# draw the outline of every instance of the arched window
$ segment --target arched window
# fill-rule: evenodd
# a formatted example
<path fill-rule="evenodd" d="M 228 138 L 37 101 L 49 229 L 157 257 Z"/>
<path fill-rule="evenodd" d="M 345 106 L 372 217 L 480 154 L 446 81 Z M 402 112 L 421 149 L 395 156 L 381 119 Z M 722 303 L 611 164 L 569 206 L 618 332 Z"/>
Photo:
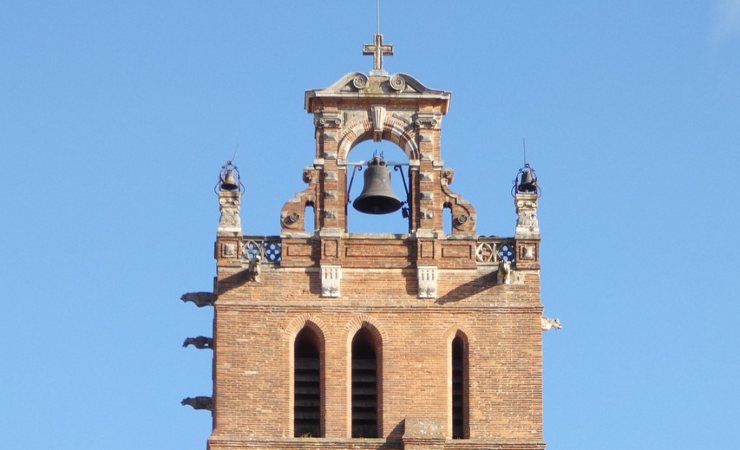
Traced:
<path fill-rule="evenodd" d="M 458 332 L 453 340 L 451 344 L 451 361 L 452 389 L 451 393 L 452 405 L 452 435 L 453 439 L 464 439 L 469 437 L 468 422 L 468 391 L 469 387 L 468 376 L 468 366 L 467 343 L 462 333 Z"/>
<path fill-rule="evenodd" d="M 296 337 L 294 345 L 294 437 L 322 437 L 322 416 L 321 412 L 322 394 L 321 371 L 321 340 L 315 331 L 308 327 L 304 327 Z"/>
<path fill-rule="evenodd" d="M 379 368 L 378 353 L 374 337 L 367 328 L 361 328 L 354 337 L 352 341 L 352 365 L 351 369 L 352 379 L 351 389 L 352 409 L 352 438 L 375 438 L 379 436 L 379 404 L 378 399 L 379 395 L 378 374 Z"/>

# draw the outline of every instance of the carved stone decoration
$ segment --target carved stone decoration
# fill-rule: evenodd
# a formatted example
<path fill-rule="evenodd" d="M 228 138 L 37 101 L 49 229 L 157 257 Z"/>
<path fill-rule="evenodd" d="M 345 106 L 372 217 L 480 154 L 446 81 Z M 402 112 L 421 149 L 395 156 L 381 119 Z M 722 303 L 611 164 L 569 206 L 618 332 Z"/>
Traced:
<path fill-rule="evenodd" d="M 378 105 L 372 105 L 371 108 L 371 112 L 370 116 L 373 124 L 373 140 L 377 142 L 381 141 L 386 113 L 386 108 L 382 106 Z"/>
<path fill-rule="evenodd" d="M 537 216 L 537 194 L 522 194 L 518 193 L 515 197 L 515 202 L 517 218 L 515 233 L 516 238 L 539 238 L 540 233 Z"/>
<path fill-rule="evenodd" d="M 294 212 L 287 214 L 283 219 L 283 221 L 284 225 L 288 226 L 293 224 L 297 222 L 300 218 L 300 214 L 296 212 Z"/>
<path fill-rule="evenodd" d="M 535 246 L 533 245 L 522 245 L 521 248 L 519 258 L 521 260 L 534 260 L 536 259 L 535 250 Z"/>
<path fill-rule="evenodd" d="M 194 337 L 196 338 L 190 337 L 186 338 L 183 343 L 183 347 L 189 347 L 187 346 L 192 345 L 199 349 L 213 349 L 213 339 L 203 336 Z"/>
<path fill-rule="evenodd" d="M 464 214 L 461 214 L 455 217 L 455 225 L 456 227 L 460 227 L 466 223 L 467 223 L 468 219 L 468 216 Z"/>
<path fill-rule="evenodd" d="M 238 246 L 236 242 L 223 242 L 221 245 L 221 257 L 226 258 L 237 258 L 237 246 Z"/>
<path fill-rule="evenodd" d="M 508 285 L 512 284 L 512 273 L 511 262 L 507 260 L 500 260 L 497 273 L 497 283 L 499 284 Z"/>
<path fill-rule="evenodd" d="M 258 282 L 257 283 L 261 282 L 261 264 L 262 256 L 258 254 L 254 254 L 249 261 L 247 270 L 248 276 L 248 281 Z"/>
<path fill-rule="evenodd" d="M 329 265 L 321 265 L 321 296 L 335 298 L 340 296 L 340 286 L 342 274 L 342 270 L 341 266 Z"/>
<path fill-rule="evenodd" d="M 214 294 L 210 292 L 192 292 L 181 295 L 181 299 L 184 303 L 189 301 L 195 304 L 197 307 L 212 306 L 216 298 Z"/>
<path fill-rule="evenodd" d="M 357 90 L 361 90 L 365 88 L 367 86 L 368 82 L 368 77 L 363 74 L 359 73 L 357 74 L 356 74 L 352 80 L 352 84 Z"/>
<path fill-rule="evenodd" d="M 547 331 L 554 328 L 555 329 L 561 329 L 562 327 L 560 322 L 558 318 L 553 319 L 543 316 L 539 319 L 541 319 L 541 328 L 543 331 Z"/>
<path fill-rule="evenodd" d="M 434 128 L 438 127 L 441 123 L 441 115 L 432 113 L 420 113 L 422 112 L 416 114 L 415 125 L 421 128 Z"/>
<path fill-rule="evenodd" d="M 213 411 L 213 402 L 212 397 L 208 396 L 197 396 L 195 397 L 188 397 L 182 400 L 181 403 L 182 406 L 188 405 L 197 410 L 206 410 Z"/>
<path fill-rule="evenodd" d="M 397 92 L 403 92 L 406 88 L 407 84 L 403 77 L 397 74 L 394 74 L 390 79 L 389 84 L 391 88 L 392 89 Z"/>
<path fill-rule="evenodd" d="M 218 228 L 218 235 L 228 235 L 241 234 L 240 211 L 240 199 L 241 193 L 237 191 L 219 191 L 219 208 L 220 216 Z"/>
<path fill-rule="evenodd" d="M 455 172 L 452 168 L 446 168 L 442 171 L 441 175 L 441 179 L 443 184 L 448 186 L 452 184 L 454 180 Z"/>
<path fill-rule="evenodd" d="M 438 268 L 435 266 L 418 266 L 417 269 L 418 291 L 418 298 L 423 298 L 432 299 L 437 297 L 437 282 Z"/>
<path fill-rule="evenodd" d="M 332 111 L 320 111 L 315 113 L 314 120 L 314 124 L 316 128 L 322 128 L 326 127 L 331 128 L 336 128 L 341 126 L 343 122 L 342 116 L 340 113 Z"/>

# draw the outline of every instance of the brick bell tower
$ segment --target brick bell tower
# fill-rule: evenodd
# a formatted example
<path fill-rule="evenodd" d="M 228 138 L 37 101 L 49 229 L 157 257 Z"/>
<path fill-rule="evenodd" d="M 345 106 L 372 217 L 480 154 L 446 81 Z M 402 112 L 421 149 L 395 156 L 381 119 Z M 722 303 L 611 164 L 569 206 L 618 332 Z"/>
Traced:
<path fill-rule="evenodd" d="M 230 163 L 223 167 L 218 194 L 221 214 L 215 248 L 217 264 L 214 292 L 186 294 L 183 299 L 214 308 L 214 338 L 192 338 L 193 345 L 214 350 L 213 395 L 184 399 L 185 404 L 212 411 L 214 429 L 208 441 L 209 450 L 262 449 L 545 449 L 542 433 L 542 329 L 557 324 L 543 319 L 540 298 L 539 230 L 536 217 L 538 194 L 534 172 L 527 166 L 519 172 L 513 189 L 517 219 L 514 238 L 478 236 L 476 209 L 451 189 L 455 172 L 442 164 L 440 137 L 442 120 L 448 109 L 451 93 L 429 89 L 410 75 L 386 73 L 381 59 L 393 51 L 377 33 L 373 44 L 364 45 L 364 53 L 373 55 L 374 67 L 368 75 L 358 72 L 346 74 L 329 87 L 305 92 L 305 107 L 315 120 L 315 152 L 312 165 L 302 170 L 307 187 L 281 206 L 279 237 L 243 235 L 239 218 L 241 190 L 237 170 Z M 387 173 L 401 173 L 408 188 L 391 207 L 372 197 L 366 213 L 400 209 L 408 219 L 408 234 L 348 234 L 349 183 L 357 172 L 382 186 Z M 390 141 L 402 149 L 408 160 L 390 166 L 377 157 L 369 163 L 350 160 L 352 147 L 365 140 Z M 306 233 L 305 211 L 313 207 L 314 232 Z M 451 215 L 451 234 L 443 232 L 444 214 Z M 363 176 L 357 176 L 354 184 L 361 187 Z"/>

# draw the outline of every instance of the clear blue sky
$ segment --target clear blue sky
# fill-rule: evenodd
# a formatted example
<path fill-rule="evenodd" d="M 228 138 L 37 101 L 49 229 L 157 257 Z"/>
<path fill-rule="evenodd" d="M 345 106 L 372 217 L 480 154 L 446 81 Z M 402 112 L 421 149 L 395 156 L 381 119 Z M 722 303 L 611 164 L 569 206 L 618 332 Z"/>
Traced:
<path fill-rule="evenodd" d="M 5 449 L 204 449 L 210 426 L 209 414 L 179 406 L 181 397 L 210 393 L 210 352 L 179 348 L 184 336 L 210 335 L 212 311 L 178 301 L 183 292 L 210 289 L 214 272 L 212 249 L 219 212 L 213 190 L 219 168 L 239 144 L 237 159 L 246 185 L 242 221 L 246 234 L 277 234 L 280 205 L 303 187 L 301 172 L 313 159 L 313 119 L 303 111 L 303 91 L 328 86 L 347 71 L 369 71 L 372 62 L 359 51 L 374 33 L 374 1 L 48 1 L 4 0 L 0 6 L 0 235 L 3 356 L 0 360 L 0 431 Z M 523 136 L 544 191 L 541 202 L 543 300 L 547 315 L 560 318 L 565 328 L 544 334 L 545 438 L 552 450 L 586 450 L 736 448 L 740 439 L 738 247 L 740 135 L 740 0 L 603 2 L 384 0 L 382 31 L 397 53 L 385 61 L 390 72 L 408 72 L 430 87 L 453 92 L 450 111 L 443 124 L 443 153 L 446 165 L 457 170 L 454 188 L 478 208 L 480 234 L 513 235 L 515 217 L 509 190 L 520 161 Z"/>

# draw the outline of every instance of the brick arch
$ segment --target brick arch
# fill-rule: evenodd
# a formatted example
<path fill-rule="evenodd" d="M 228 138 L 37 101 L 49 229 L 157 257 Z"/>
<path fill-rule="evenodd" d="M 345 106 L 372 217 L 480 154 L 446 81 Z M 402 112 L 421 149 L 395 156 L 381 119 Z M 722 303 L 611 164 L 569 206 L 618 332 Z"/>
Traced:
<path fill-rule="evenodd" d="M 322 341 L 325 341 L 325 334 L 324 332 L 327 328 L 324 322 L 316 316 L 312 314 L 304 314 L 292 319 L 283 329 L 283 333 L 289 345 L 292 345 L 295 338 L 302 329 L 307 326 L 315 332 Z"/>
<path fill-rule="evenodd" d="M 446 345 L 450 345 L 458 333 L 461 334 L 466 344 L 468 345 L 473 344 L 474 340 L 473 336 L 466 327 L 457 324 L 450 327 L 444 332 L 443 337 L 443 341 Z"/>
<path fill-rule="evenodd" d="M 416 138 L 417 136 L 415 127 L 393 117 L 389 117 L 384 120 L 383 125 L 382 139 L 396 144 L 406 155 L 409 160 L 416 160 L 420 159 L 420 155 Z M 338 160 L 346 160 L 349 153 L 355 146 L 364 141 L 372 139 L 374 135 L 373 123 L 368 119 L 348 123 L 345 127 L 339 139 L 338 152 Z"/>
<path fill-rule="evenodd" d="M 377 344 L 381 345 L 388 340 L 386 338 L 386 333 L 383 327 L 374 319 L 366 315 L 360 315 L 349 321 L 345 326 L 347 333 L 347 341 L 350 348 L 352 340 L 357 332 L 362 328 L 367 328 L 377 340 Z"/>

